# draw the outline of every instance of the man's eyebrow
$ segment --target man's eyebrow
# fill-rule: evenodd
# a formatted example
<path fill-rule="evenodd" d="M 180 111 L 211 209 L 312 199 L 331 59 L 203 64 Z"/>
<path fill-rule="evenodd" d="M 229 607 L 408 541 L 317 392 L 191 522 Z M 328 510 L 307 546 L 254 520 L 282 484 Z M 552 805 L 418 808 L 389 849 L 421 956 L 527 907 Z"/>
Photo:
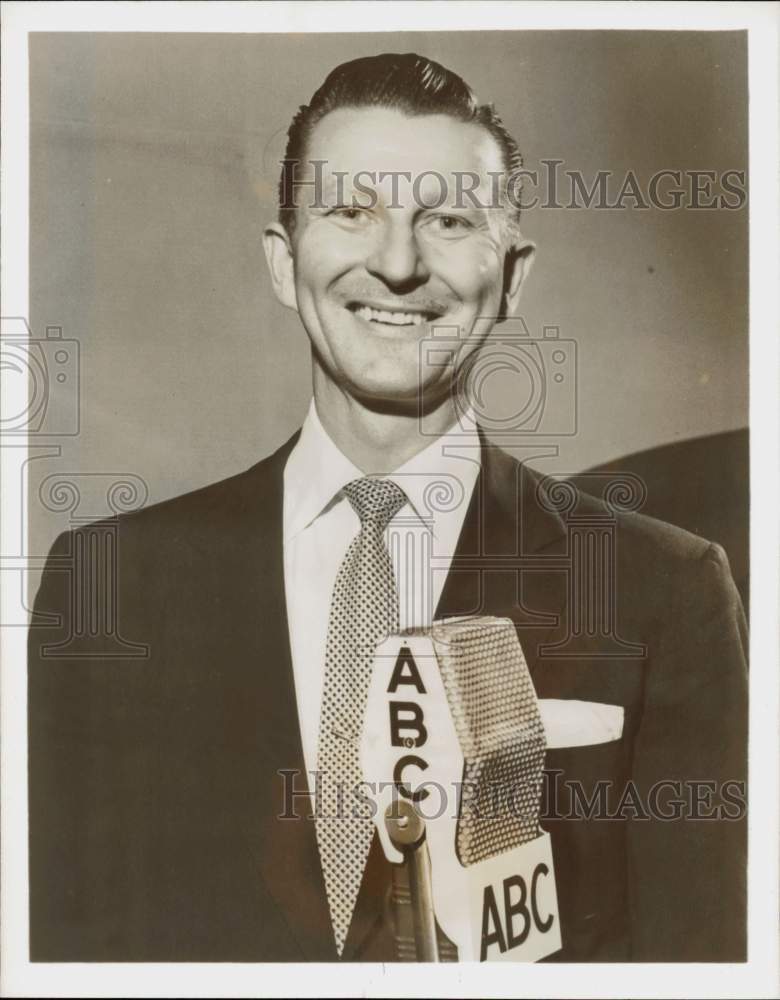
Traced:
<path fill-rule="evenodd" d="M 331 171 L 322 177 L 322 192 L 348 193 L 359 191 L 363 188 L 373 188 L 377 186 L 377 171 L 365 170 L 353 171 Z"/>

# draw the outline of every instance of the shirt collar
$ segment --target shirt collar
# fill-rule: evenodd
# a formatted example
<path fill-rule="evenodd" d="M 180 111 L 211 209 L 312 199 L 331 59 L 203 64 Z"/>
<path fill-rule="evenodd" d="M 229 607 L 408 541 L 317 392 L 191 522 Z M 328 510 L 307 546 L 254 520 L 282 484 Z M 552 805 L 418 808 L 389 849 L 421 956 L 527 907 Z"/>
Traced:
<path fill-rule="evenodd" d="M 433 529 L 434 536 L 439 534 L 438 527 L 451 514 L 457 514 L 463 504 L 468 504 L 479 470 L 481 457 L 481 444 L 472 411 L 468 411 L 444 434 L 431 440 L 430 444 L 387 477 L 395 482 L 405 493 L 417 516 Z"/>
<path fill-rule="evenodd" d="M 432 439 L 427 446 L 387 477 L 403 489 L 415 514 L 436 533 L 436 521 L 469 499 L 479 471 L 481 447 L 473 412 L 469 410 L 443 435 Z M 290 541 L 340 499 L 339 493 L 346 484 L 365 475 L 339 449 L 323 427 L 312 399 L 297 442 L 287 461 L 284 474 L 284 543 Z"/>
<path fill-rule="evenodd" d="M 288 541 L 300 533 L 337 499 L 340 491 L 347 483 L 362 476 L 362 472 L 340 451 L 322 426 L 312 399 L 297 442 L 287 461 L 284 474 L 284 542 Z"/>

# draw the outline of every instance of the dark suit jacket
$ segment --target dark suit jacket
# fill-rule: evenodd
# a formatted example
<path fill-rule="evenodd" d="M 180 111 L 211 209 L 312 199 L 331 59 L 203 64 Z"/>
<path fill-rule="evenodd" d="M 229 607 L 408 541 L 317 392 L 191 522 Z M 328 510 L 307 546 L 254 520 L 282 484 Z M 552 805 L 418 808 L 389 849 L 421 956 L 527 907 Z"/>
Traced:
<path fill-rule="evenodd" d="M 270 457 L 234 478 L 118 518 L 115 587 L 111 566 L 101 568 L 86 528 L 63 534 L 54 545 L 36 602 L 36 613 L 55 613 L 60 626 L 31 628 L 29 652 L 29 758 L 31 959 L 42 961 L 239 961 L 336 960 L 312 821 L 282 820 L 282 769 L 304 770 L 288 639 L 282 563 L 282 472 L 295 438 Z M 744 780 L 746 751 L 746 680 L 744 619 L 723 551 L 702 539 L 637 514 L 618 515 L 615 531 L 614 608 L 603 594 L 594 620 L 582 627 L 567 571 L 567 525 L 537 499 L 537 477 L 496 448 L 488 447 L 437 614 L 489 613 L 514 619 L 539 697 L 589 700 L 625 706 L 623 738 L 601 745 L 547 751 L 546 767 L 556 778 L 557 810 L 547 801 L 545 824 L 552 834 L 564 948 L 551 960 L 740 960 L 745 954 L 745 821 L 554 818 L 572 809 L 570 782 L 590 793 L 605 779 L 613 807 L 630 780 L 644 801 L 658 780 L 717 782 Z M 388 931 L 381 913 L 388 867 L 374 843 L 344 958 L 368 960 L 390 959 Z M 117 610 L 122 639 L 149 647 L 142 659 L 90 655 L 96 647 L 81 625 L 99 573 Z M 582 496 L 576 513 L 586 519 L 604 512 L 598 501 Z M 73 583 L 72 557 L 88 569 Z M 575 630 L 575 643 L 555 647 Z"/>

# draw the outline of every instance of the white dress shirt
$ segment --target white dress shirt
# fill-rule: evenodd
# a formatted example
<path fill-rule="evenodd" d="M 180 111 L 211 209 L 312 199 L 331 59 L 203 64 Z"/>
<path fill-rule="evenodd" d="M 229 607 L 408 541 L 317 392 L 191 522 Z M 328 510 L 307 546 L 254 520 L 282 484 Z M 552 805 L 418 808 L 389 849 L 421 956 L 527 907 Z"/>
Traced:
<path fill-rule="evenodd" d="M 364 474 L 338 449 L 321 424 L 313 399 L 299 438 L 286 463 L 284 474 L 283 528 L 285 588 L 295 688 L 306 771 L 316 771 L 319 721 L 325 666 L 325 652 L 331 596 L 337 573 L 348 547 L 360 528 L 359 518 L 340 489 Z M 398 469 L 386 475 L 402 489 L 409 500 L 388 525 L 386 537 L 397 584 L 401 628 L 423 627 L 431 624 L 458 540 L 480 467 L 480 443 L 473 417 L 469 414 Z"/>

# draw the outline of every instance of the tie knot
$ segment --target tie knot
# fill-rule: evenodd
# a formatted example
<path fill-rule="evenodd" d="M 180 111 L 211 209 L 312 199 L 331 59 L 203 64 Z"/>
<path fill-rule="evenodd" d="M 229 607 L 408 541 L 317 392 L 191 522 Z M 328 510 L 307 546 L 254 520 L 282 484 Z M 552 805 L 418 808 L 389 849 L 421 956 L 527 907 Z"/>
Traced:
<path fill-rule="evenodd" d="M 405 492 L 391 480 L 378 478 L 367 477 L 355 480 L 343 487 L 343 491 L 361 521 L 361 525 L 372 523 L 386 525 L 404 505 L 407 500 Z"/>

